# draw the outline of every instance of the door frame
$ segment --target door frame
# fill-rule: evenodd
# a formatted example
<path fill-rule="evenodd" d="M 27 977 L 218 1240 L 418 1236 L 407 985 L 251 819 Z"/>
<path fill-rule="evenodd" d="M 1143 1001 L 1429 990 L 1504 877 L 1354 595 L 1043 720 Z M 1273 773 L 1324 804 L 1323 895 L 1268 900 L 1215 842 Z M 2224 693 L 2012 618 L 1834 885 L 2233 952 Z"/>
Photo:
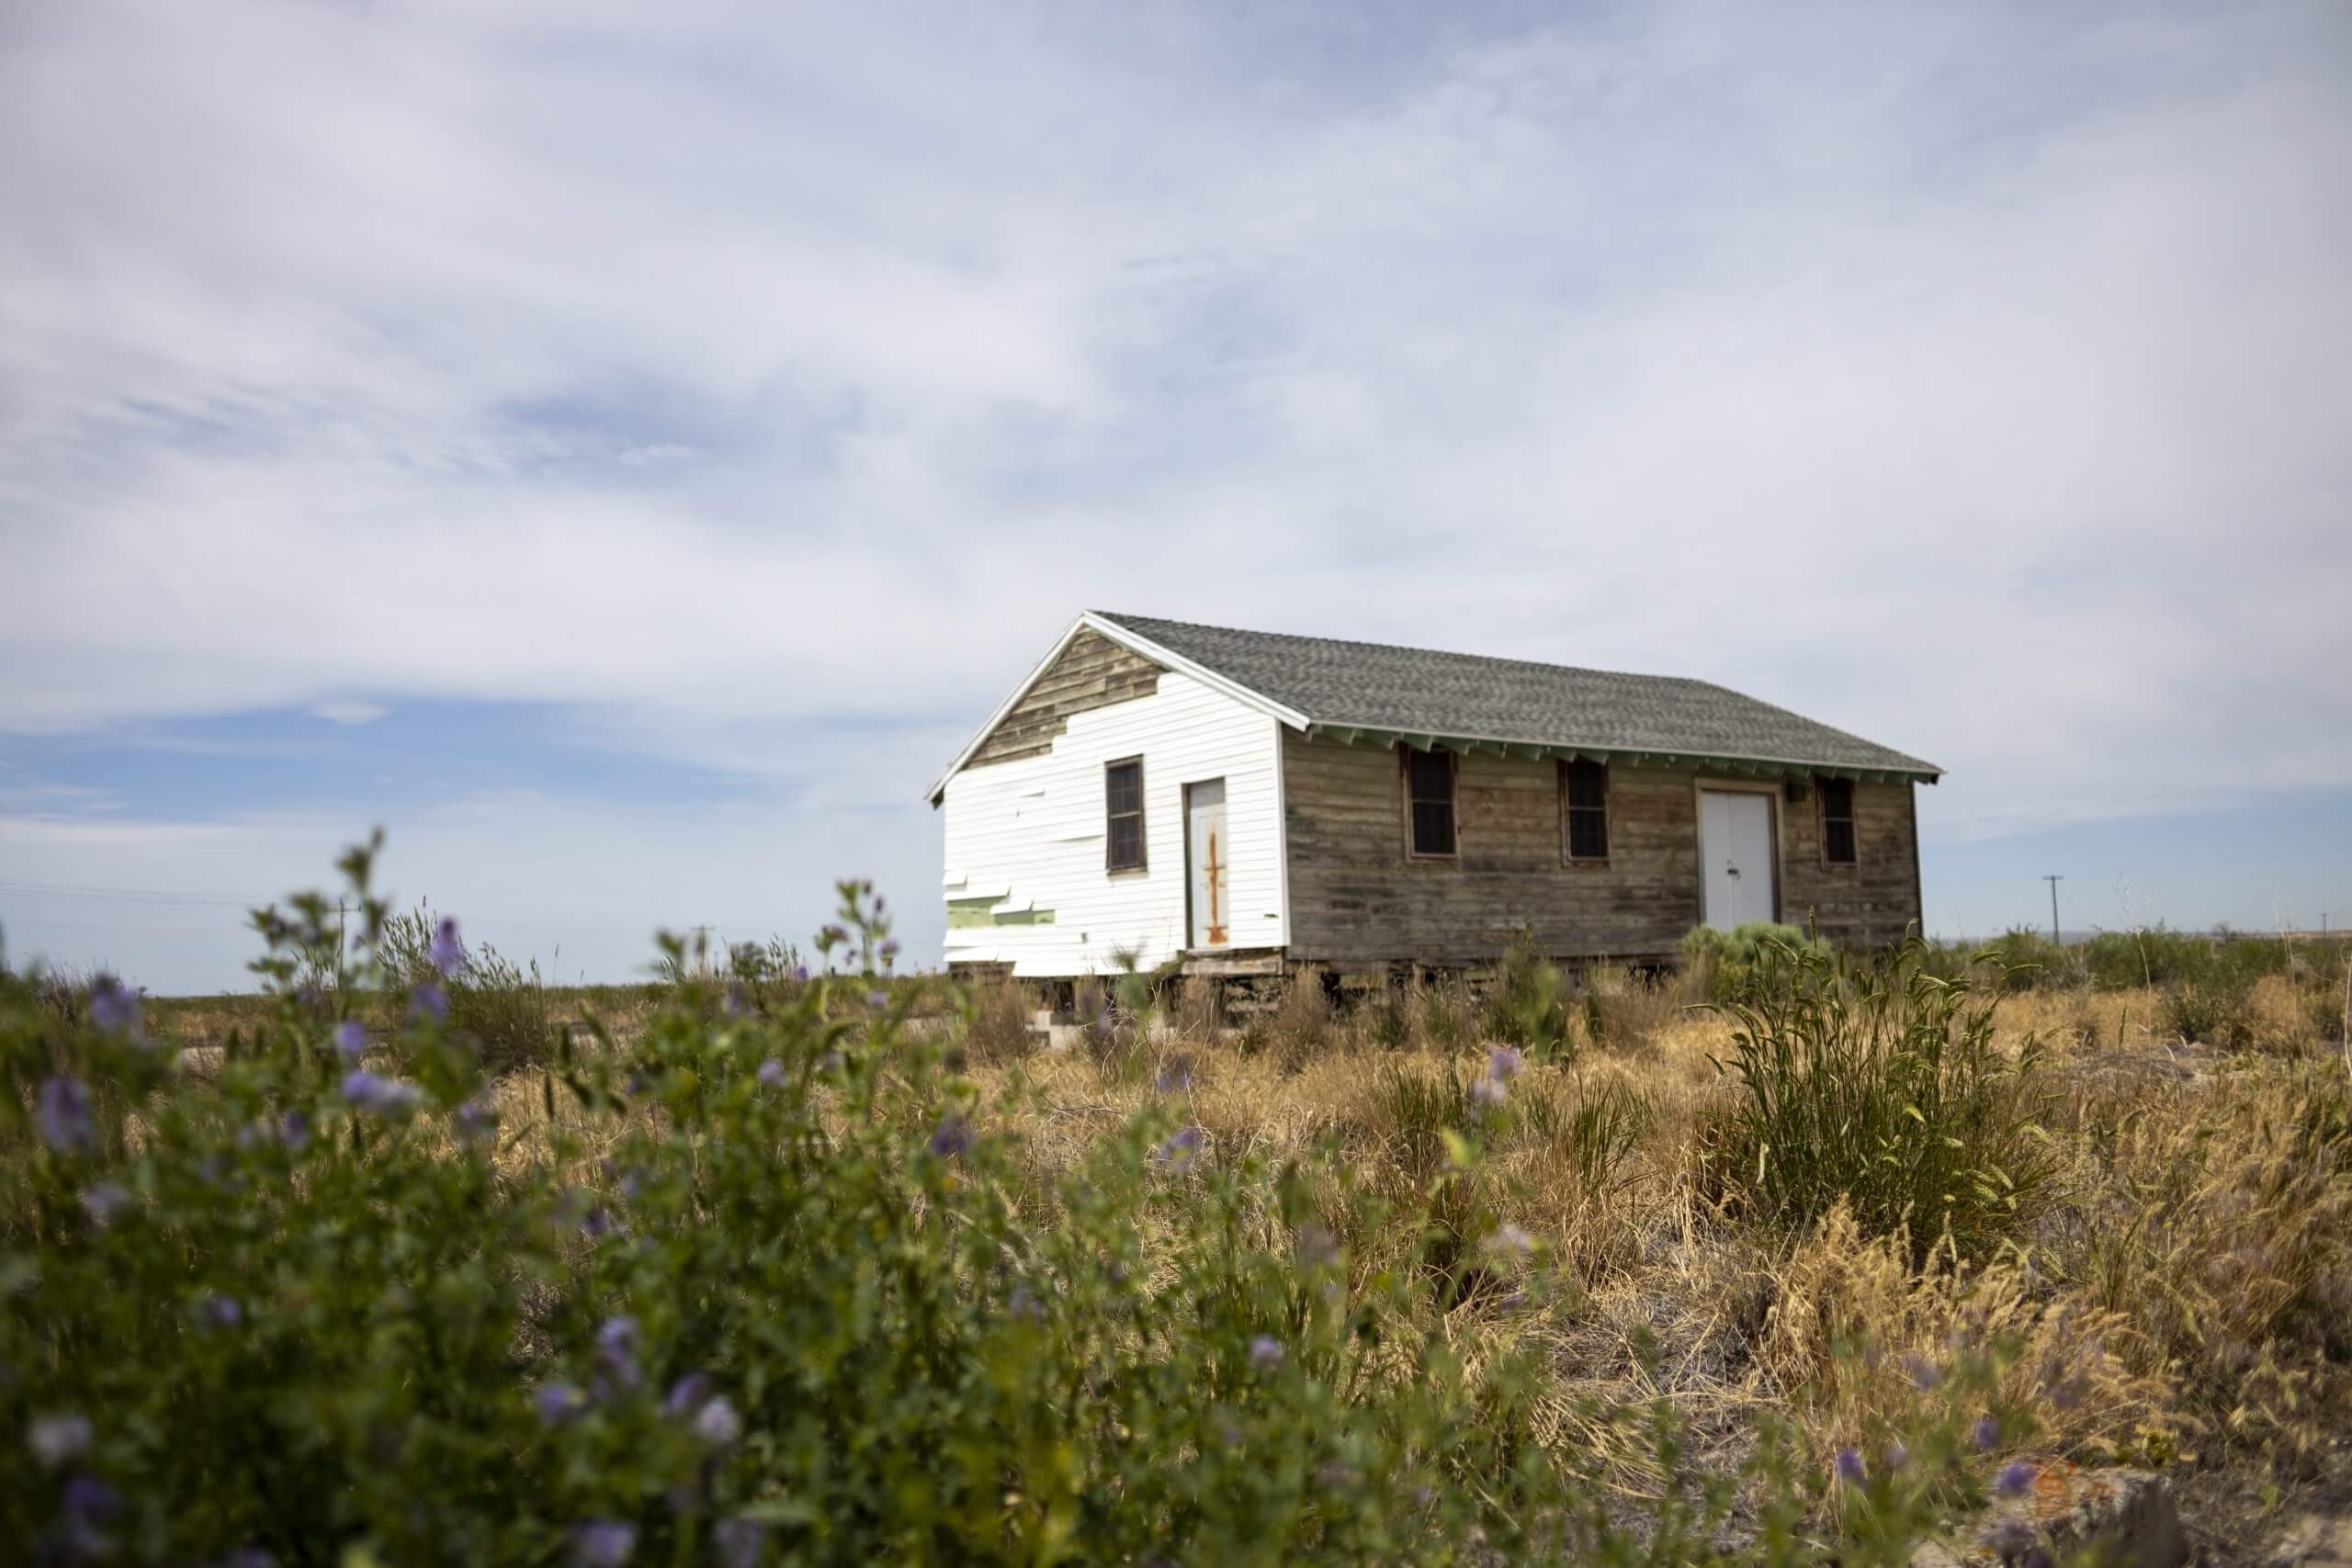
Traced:
<path fill-rule="evenodd" d="M 1199 945 L 1193 942 L 1193 852 L 1191 803 L 1194 786 L 1216 782 L 1226 787 L 1228 844 L 1229 850 L 1231 790 L 1227 773 L 1183 781 L 1180 786 L 1180 804 L 1183 846 L 1184 934 L 1182 949 L 1186 953 L 1212 953 L 1229 950 L 1236 945 L 1231 939 L 1232 924 L 1229 914 L 1227 922 L 1227 941 L 1221 945 Z M 1229 855 L 1226 864 L 1229 904 L 1231 861 Z"/>
<path fill-rule="evenodd" d="M 1698 925 L 1708 925 L 1706 865 L 1702 796 L 1711 792 L 1761 795 L 1767 797 L 1771 854 L 1771 919 L 1774 923 L 1782 923 L 1782 821 L 1781 785 L 1774 782 L 1723 780 L 1694 776 L 1693 783 L 1695 862 L 1697 870 Z"/>

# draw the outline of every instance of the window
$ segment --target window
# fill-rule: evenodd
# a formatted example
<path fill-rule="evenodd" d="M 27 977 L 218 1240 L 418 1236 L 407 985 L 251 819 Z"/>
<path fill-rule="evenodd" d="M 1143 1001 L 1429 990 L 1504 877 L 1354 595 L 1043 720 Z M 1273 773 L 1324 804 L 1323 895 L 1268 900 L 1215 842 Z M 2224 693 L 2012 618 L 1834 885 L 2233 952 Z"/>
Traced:
<path fill-rule="evenodd" d="M 1853 807 L 1853 784 L 1849 779 L 1823 778 L 1817 781 L 1822 828 L 1822 852 L 1825 863 L 1851 865 L 1857 863 L 1857 842 Z"/>
<path fill-rule="evenodd" d="M 1440 749 L 1425 752 L 1408 749 L 1404 753 L 1408 811 L 1409 853 L 1415 857 L 1451 858 L 1456 853 L 1455 810 L 1455 760 L 1453 753 Z"/>
<path fill-rule="evenodd" d="M 1105 774 L 1106 825 L 1107 829 L 1106 869 L 1113 873 L 1146 869 L 1146 856 L 1143 808 L 1143 768 L 1140 757 L 1107 763 Z"/>
<path fill-rule="evenodd" d="M 1580 759 L 1562 763 L 1566 854 L 1571 861 L 1600 862 L 1609 859 L 1608 800 L 1608 771 L 1605 762 Z"/>

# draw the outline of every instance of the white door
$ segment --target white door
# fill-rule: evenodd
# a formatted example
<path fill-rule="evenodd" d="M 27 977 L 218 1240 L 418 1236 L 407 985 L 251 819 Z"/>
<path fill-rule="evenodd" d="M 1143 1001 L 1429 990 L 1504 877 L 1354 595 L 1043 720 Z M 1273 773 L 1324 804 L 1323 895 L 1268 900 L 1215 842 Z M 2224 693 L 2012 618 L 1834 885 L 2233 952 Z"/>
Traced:
<path fill-rule="evenodd" d="M 1725 930 L 1748 921 L 1771 921 L 1774 918 L 1774 859 L 1771 798 L 1762 793 L 1707 790 L 1701 792 L 1701 852 L 1703 864 L 1704 921 L 1710 926 Z"/>
<path fill-rule="evenodd" d="M 1224 779 L 1220 778 L 1190 784 L 1185 790 L 1190 919 L 1189 945 L 1194 948 L 1223 946 L 1229 942 L 1229 853 L 1227 841 Z"/>

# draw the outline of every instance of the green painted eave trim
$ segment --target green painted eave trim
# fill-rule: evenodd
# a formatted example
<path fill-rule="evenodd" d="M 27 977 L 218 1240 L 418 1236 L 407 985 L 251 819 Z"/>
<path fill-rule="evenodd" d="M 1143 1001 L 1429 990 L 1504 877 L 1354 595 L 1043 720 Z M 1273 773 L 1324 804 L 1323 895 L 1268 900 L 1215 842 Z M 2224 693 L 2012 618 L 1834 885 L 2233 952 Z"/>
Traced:
<path fill-rule="evenodd" d="M 1941 775 L 1933 770 L 1869 769 L 1802 761 L 1577 745 L 1568 745 L 1393 731 L 1347 726 L 1310 724 L 1305 732 L 1307 739 L 1387 749 L 1401 743 L 1421 752 L 1442 748 L 1465 756 L 1482 753 L 1520 760 L 1592 760 L 1621 766 L 1682 768 L 1732 776 L 1768 778 L 1823 776 L 1872 784 L 1911 782 L 1935 784 Z"/>

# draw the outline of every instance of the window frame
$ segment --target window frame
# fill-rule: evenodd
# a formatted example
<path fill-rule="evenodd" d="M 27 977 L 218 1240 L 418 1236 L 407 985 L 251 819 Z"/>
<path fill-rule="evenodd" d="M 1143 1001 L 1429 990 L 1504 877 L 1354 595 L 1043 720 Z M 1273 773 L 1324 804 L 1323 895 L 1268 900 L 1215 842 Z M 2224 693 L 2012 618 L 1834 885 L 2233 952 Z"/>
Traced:
<path fill-rule="evenodd" d="M 1460 795 L 1460 754 L 1442 746 L 1419 754 L 1410 745 L 1399 741 L 1396 747 L 1400 761 L 1400 781 L 1405 856 L 1408 863 L 1449 863 L 1460 861 L 1461 822 Z M 1416 755 L 1442 756 L 1447 759 L 1449 785 L 1447 804 L 1451 818 L 1453 849 L 1446 852 L 1423 852 L 1419 848 L 1415 819 L 1416 796 L 1414 793 L 1412 761 Z"/>
<path fill-rule="evenodd" d="M 1560 759 L 1557 763 L 1557 781 L 1561 822 L 1561 852 L 1564 864 L 1573 867 L 1605 867 L 1610 863 L 1613 848 L 1611 813 L 1612 771 L 1605 759 Z M 1603 852 L 1598 855 L 1579 855 L 1575 852 L 1572 828 L 1572 814 L 1578 811 L 1594 811 L 1594 807 L 1575 806 L 1571 795 L 1571 770 L 1582 762 L 1600 769 L 1601 795 L 1599 809 L 1601 824 Z"/>
<path fill-rule="evenodd" d="M 1826 871 L 1859 868 L 1860 845 L 1855 781 L 1818 774 L 1814 781 L 1820 864 Z M 1832 853 L 1830 826 L 1834 820 L 1846 824 L 1849 855 L 1841 859 Z M 1833 786 L 1841 786 L 1845 793 L 1845 814 L 1841 817 L 1833 817 L 1828 808 Z"/>
<path fill-rule="evenodd" d="M 1127 757 L 1107 760 L 1103 765 L 1105 827 L 1105 873 L 1112 876 L 1147 874 L 1148 869 L 1145 761 L 1141 753 Z M 1136 804 L 1133 813 L 1112 810 L 1111 781 L 1114 771 L 1127 767 L 1135 769 Z M 1136 860 L 1125 865 L 1115 861 L 1116 836 L 1114 823 L 1129 815 L 1136 819 Z"/>

